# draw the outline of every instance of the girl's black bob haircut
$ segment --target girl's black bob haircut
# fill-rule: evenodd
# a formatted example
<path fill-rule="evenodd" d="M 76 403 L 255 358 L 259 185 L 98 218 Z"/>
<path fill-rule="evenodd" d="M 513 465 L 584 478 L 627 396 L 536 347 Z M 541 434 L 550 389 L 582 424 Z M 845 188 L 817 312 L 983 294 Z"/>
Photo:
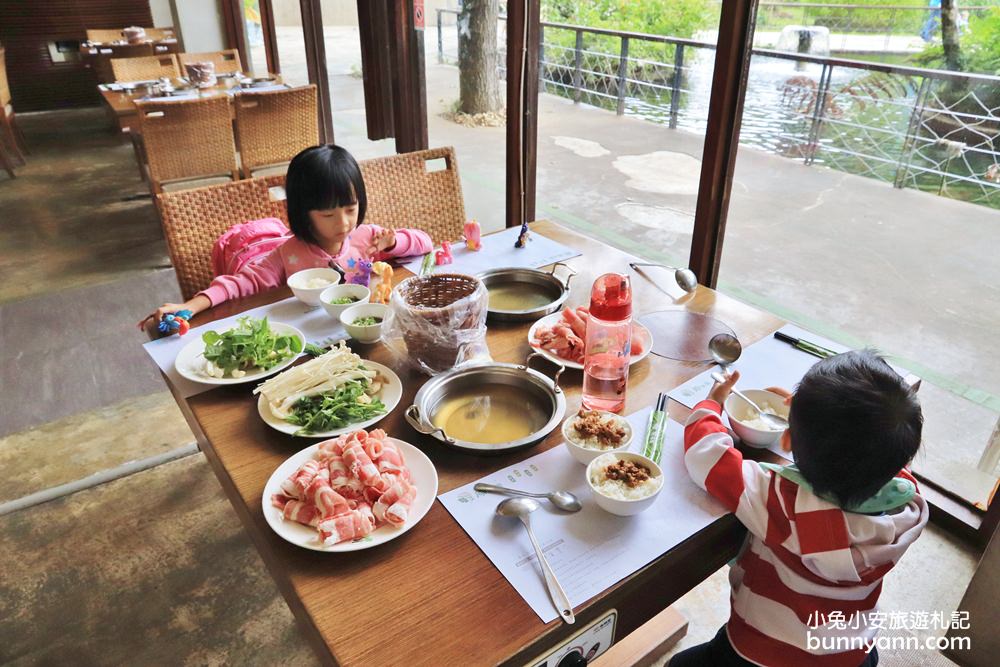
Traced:
<path fill-rule="evenodd" d="M 364 181 L 358 164 L 351 154 L 342 147 L 331 144 L 307 148 L 293 158 L 288 167 L 285 186 L 288 217 L 292 233 L 297 237 L 309 243 L 316 243 L 309 214 L 313 210 L 326 210 L 354 204 L 358 205 L 358 225 L 364 222 L 367 206 L 367 199 Z"/>

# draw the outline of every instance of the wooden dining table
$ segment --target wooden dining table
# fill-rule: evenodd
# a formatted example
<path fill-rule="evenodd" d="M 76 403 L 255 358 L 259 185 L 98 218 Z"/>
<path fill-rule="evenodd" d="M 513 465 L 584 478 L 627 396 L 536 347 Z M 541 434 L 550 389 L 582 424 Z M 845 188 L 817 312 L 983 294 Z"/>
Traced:
<path fill-rule="evenodd" d="M 637 628 L 735 557 L 746 533 L 732 515 L 723 515 L 646 566 L 575 609 L 577 624 L 544 623 L 439 502 L 435 503 L 419 523 L 398 538 L 370 549 L 344 553 L 322 553 L 301 548 L 284 541 L 267 526 L 262 508 L 262 492 L 269 477 L 283 461 L 312 442 L 276 432 L 259 419 L 251 385 L 216 388 L 185 399 L 171 387 L 205 455 L 305 635 L 323 664 L 358 665 L 524 665 L 612 609 L 617 611 L 616 640 Z M 350 343 L 355 353 L 393 368 L 403 381 L 403 400 L 377 426 L 419 448 L 432 460 L 439 477 L 439 495 L 562 443 L 558 430 L 532 448 L 496 456 L 475 456 L 447 448 L 442 442 L 416 432 L 405 423 L 403 412 L 427 377 L 396 361 L 384 346 Z M 678 289 L 668 271 L 659 285 L 639 276 L 633 276 L 634 315 L 673 308 L 706 314 L 727 323 L 747 345 L 777 330 L 784 321 L 702 286 L 689 295 Z M 592 280 L 608 271 L 626 272 L 633 256 L 553 222 L 533 222 L 532 230 L 583 253 L 565 262 L 577 271 L 567 305 L 586 305 Z M 625 414 L 653 405 L 659 394 L 706 370 L 706 363 L 676 361 L 653 354 L 630 369 Z M 526 337 L 530 323 L 490 323 L 486 339 L 494 360 L 521 364 L 531 351 Z M 194 318 L 193 325 L 200 325 L 290 296 L 286 287 L 245 299 L 227 302 Z M 570 414 L 579 407 L 581 371 L 567 371 L 561 380 Z M 670 416 L 683 419 L 683 408 L 674 403 Z M 777 460 L 773 453 L 754 451 L 758 459 Z M 396 269 L 394 282 L 411 275 L 406 269 Z M 683 456 L 680 451 L 666 451 L 663 456 Z"/>
<path fill-rule="evenodd" d="M 99 84 L 98 89 L 106 109 L 119 131 L 138 132 L 138 109 L 135 102 L 147 96 L 145 89 L 139 89 L 128 91 L 111 89 L 108 84 Z M 239 85 L 234 77 L 221 77 L 216 85 L 198 89 L 197 97 L 215 97 L 226 94 L 232 100 L 232 90 Z M 275 73 L 273 85 L 284 85 L 282 77 Z M 252 92 L 254 88 L 244 88 L 245 91 Z M 235 109 L 232 113 L 235 119 Z"/>

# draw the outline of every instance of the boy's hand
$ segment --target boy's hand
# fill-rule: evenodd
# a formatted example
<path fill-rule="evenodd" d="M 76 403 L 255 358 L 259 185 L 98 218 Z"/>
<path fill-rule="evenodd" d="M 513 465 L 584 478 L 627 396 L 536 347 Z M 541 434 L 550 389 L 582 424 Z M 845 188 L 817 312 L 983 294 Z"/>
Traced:
<path fill-rule="evenodd" d="M 369 250 L 372 256 L 380 252 L 391 250 L 395 247 L 396 241 L 394 230 L 387 228 L 383 228 L 375 234 L 372 240 L 372 244 Z"/>
<path fill-rule="evenodd" d="M 765 390 L 771 392 L 783 397 L 786 405 L 790 404 L 793 394 L 789 390 L 779 387 L 767 387 Z"/>
<path fill-rule="evenodd" d="M 734 370 L 727 378 L 724 383 L 715 383 L 709 393 L 707 398 L 716 402 L 722 406 L 730 394 L 733 387 L 740 377 L 739 371 Z"/>

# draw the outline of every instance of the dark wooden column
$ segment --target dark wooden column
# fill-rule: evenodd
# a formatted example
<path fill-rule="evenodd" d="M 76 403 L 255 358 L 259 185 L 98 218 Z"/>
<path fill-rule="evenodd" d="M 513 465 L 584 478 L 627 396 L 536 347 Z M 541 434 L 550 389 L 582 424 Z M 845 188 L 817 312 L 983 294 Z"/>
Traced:
<path fill-rule="evenodd" d="M 301 15 L 303 27 L 308 76 L 310 83 L 317 84 L 320 139 L 322 143 L 334 143 L 334 138 L 329 81 L 327 67 L 320 0 L 300 0 Z"/>
<path fill-rule="evenodd" d="M 242 0 L 222 0 L 221 4 L 226 37 L 227 48 L 238 50 L 242 64 L 246 67 L 249 62 L 249 52 L 247 46 L 246 34 L 242 8 Z"/>
<path fill-rule="evenodd" d="M 414 30 L 413 0 L 388 0 L 390 33 L 389 48 L 391 67 L 392 110 L 395 140 L 397 153 L 412 152 L 428 148 L 426 88 L 423 45 L 424 41 L 423 30 Z"/>
<path fill-rule="evenodd" d="M 259 6 L 268 72 L 275 73 L 280 73 L 280 65 L 277 42 L 272 0 L 259 0 Z"/>
<path fill-rule="evenodd" d="M 689 266 L 696 274 L 700 283 L 715 288 L 717 281 L 740 129 L 745 89 L 749 66 L 757 4 L 756 0 L 728 0 L 721 4 L 720 26 L 707 126 Z"/>
<path fill-rule="evenodd" d="M 540 0 L 512 0 L 508 3 L 507 38 L 507 110 L 506 173 L 506 227 L 519 226 L 525 221 L 534 221 L 535 215 L 539 51 L 540 21 Z"/>
<path fill-rule="evenodd" d="M 389 19 L 389 0 L 358 0 L 357 4 L 361 49 L 363 80 L 368 138 L 373 141 L 394 136 L 394 130 L 392 78 L 392 66 L 390 50 L 391 35 Z"/>

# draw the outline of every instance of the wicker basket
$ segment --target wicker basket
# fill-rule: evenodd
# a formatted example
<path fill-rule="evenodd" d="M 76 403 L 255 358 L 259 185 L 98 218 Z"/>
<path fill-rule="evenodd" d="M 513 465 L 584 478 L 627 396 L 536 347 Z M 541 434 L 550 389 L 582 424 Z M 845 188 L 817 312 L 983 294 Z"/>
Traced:
<path fill-rule="evenodd" d="M 387 338 L 395 339 L 397 352 L 406 354 L 411 362 L 430 374 L 446 371 L 485 349 L 485 340 L 488 293 L 482 282 L 475 277 L 459 274 L 439 274 L 422 277 L 414 277 L 403 281 L 393 290 L 390 304 L 391 314 Z"/>

